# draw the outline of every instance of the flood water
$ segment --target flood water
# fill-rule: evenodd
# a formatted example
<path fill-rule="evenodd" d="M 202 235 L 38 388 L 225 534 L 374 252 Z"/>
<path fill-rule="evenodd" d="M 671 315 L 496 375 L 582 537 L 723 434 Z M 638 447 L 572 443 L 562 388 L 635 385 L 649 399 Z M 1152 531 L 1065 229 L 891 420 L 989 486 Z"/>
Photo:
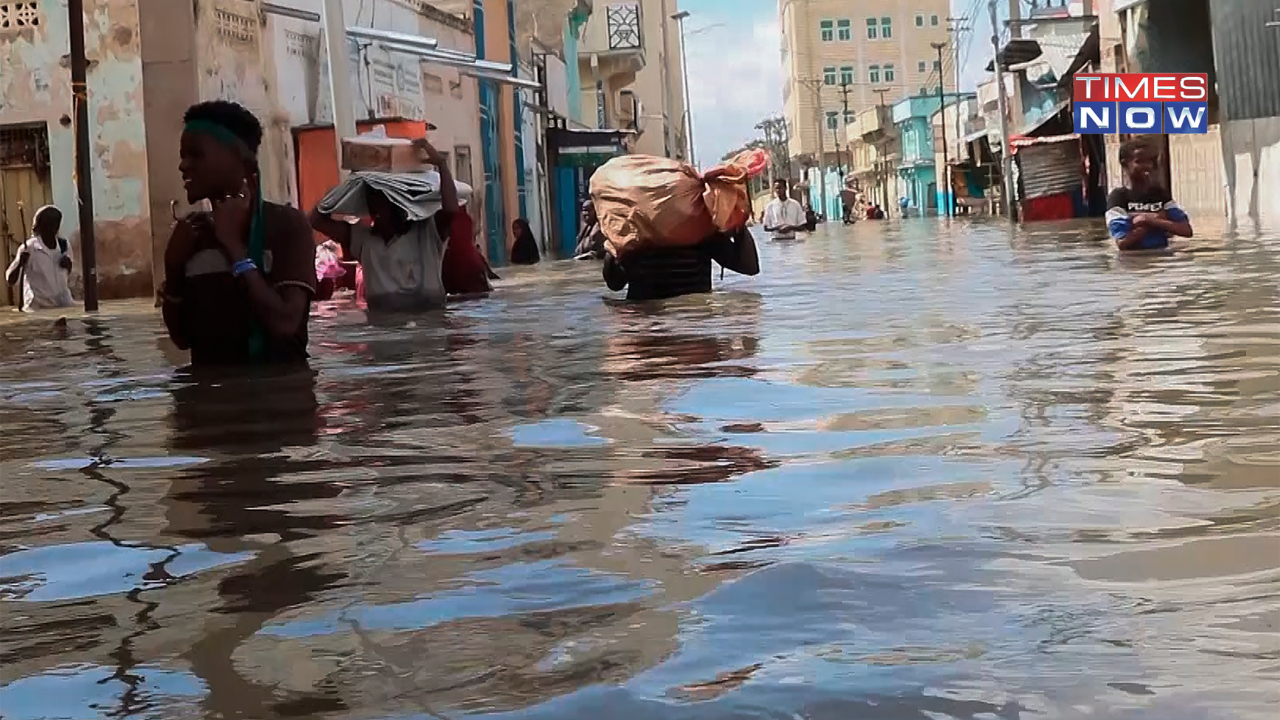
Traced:
<path fill-rule="evenodd" d="M 763 275 L 725 278 L 716 294 L 639 309 L 606 303 L 597 265 L 562 263 L 504 270 L 500 293 L 437 316 L 372 327 L 347 300 L 317 306 L 312 323 L 313 376 L 193 379 L 183 376 L 154 309 L 120 306 L 56 329 L 48 320 L 0 324 L 0 716 L 8 720 L 43 718 L 766 718 L 1273 718 L 1280 680 L 1280 235 L 1199 238 L 1189 254 L 1119 259 L 1095 227 L 911 220 L 826 228 L 804 243 L 761 245 Z"/>

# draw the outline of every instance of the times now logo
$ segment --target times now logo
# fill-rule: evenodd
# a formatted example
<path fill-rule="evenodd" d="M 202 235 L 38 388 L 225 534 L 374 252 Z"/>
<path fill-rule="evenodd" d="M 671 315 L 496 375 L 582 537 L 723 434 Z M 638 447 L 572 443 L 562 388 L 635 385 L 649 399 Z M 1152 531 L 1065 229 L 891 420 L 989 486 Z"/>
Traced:
<path fill-rule="evenodd" d="M 1077 134 L 1179 134 L 1206 133 L 1208 129 L 1208 76 L 1203 73 L 1176 74 L 1166 73 L 1147 73 L 1143 74 L 1109 74 L 1075 75 L 1073 87 L 1073 105 L 1074 129 Z"/>

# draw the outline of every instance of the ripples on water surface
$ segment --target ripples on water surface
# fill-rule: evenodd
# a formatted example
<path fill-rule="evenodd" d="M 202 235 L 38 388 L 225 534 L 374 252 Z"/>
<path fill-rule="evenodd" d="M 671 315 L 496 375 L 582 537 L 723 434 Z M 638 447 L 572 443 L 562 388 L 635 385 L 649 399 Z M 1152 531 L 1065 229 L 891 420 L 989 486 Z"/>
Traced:
<path fill-rule="evenodd" d="M 1050 224 L 1012 235 L 1004 226 L 913 222 L 830 228 L 803 244 L 762 246 L 764 275 L 726 280 L 714 296 L 677 300 L 658 312 L 606 304 L 596 267 L 564 263 L 507 272 L 500 294 L 407 327 L 372 327 L 341 301 L 315 309 L 312 377 L 196 383 L 181 378 L 152 311 L 109 311 L 98 319 L 1 325 L 0 631 L 3 635 L 0 713 L 5 718 L 411 718 L 490 714 L 513 718 L 780 718 L 1269 717 L 1280 697 L 1280 312 L 1277 301 L 1280 238 L 1199 241 L 1195 254 L 1119 260 L 1102 242 Z"/>

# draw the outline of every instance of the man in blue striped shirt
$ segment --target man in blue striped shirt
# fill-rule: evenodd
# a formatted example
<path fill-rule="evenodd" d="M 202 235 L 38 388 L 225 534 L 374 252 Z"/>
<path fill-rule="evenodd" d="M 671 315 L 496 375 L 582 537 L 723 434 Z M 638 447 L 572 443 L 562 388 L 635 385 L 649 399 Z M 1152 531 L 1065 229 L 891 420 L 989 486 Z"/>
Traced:
<path fill-rule="evenodd" d="M 1168 189 L 1160 186 L 1154 178 L 1155 171 L 1159 166 L 1159 153 L 1146 139 L 1134 138 L 1123 142 L 1119 151 L 1120 163 L 1129 180 L 1129 186 L 1118 188 L 1109 194 L 1106 218 L 1110 234 L 1121 251 L 1159 250 L 1168 247 L 1170 235 L 1190 238 L 1194 233 L 1188 216 L 1172 198 Z"/>

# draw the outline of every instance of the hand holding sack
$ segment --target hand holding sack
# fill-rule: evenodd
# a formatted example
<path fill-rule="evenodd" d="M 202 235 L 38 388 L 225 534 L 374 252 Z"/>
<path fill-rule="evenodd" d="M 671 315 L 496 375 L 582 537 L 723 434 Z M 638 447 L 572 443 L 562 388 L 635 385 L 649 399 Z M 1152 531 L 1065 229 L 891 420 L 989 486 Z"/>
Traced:
<path fill-rule="evenodd" d="M 618 258 L 646 246 L 671 247 L 696 245 L 718 231 L 732 231 L 746 224 L 751 207 L 746 185 L 748 178 L 760 172 L 767 163 L 767 154 L 760 149 L 742 153 L 728 164 L 714 168 L 701 177 L 690 165 L 671 159 L 640 155 L 628 155 L 614 158 L 595 171 L 590 182 L 590 192 L 609 253 Z"/>
<path fill-rule="evenodd" d="M 703 175 L 706 187 L 703 193 L 703 200 L 711 215 L 714 224 L 721 232 L 729 232 L 745 226 L 751 215 L 751 200 L 747 185 L 750 178 L 760 173 L 768 163 L 767 152 L 758 149 L 744 151 L 725 164 L 711 169 Z"/>

